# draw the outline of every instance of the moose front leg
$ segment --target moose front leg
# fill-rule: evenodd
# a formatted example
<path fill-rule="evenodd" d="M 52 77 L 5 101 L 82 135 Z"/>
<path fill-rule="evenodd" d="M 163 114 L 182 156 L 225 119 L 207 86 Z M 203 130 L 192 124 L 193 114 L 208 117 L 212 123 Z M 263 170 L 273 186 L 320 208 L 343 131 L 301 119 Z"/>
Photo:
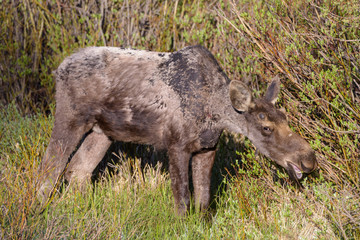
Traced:
<path fill-rule="evenodd" d="M 189 173 L 188 175 L 189 167 L 189 162 L 191 154 L 186 151 L 182 149 L 174 148 L 168 148 L 169 162 L 169 167 L 171 182 L 172 189 L 174 197 L 176 207 L 178 215 L 183 216 L 189 208 L 190 202 L 189 179 Z"/>
<path fill-rule="evenodd" d="M 211 173 L 215 157 L 216 151 L 214 150 L 209 150 L 209 151 L 197 153 L 197 154 L 193 156 L 192 161 L 192 170 L 193 180 L 195 199 L 195 206 L 197 210 L 204 210 L 208 208 L 210 200 L 210 191 Z"/>

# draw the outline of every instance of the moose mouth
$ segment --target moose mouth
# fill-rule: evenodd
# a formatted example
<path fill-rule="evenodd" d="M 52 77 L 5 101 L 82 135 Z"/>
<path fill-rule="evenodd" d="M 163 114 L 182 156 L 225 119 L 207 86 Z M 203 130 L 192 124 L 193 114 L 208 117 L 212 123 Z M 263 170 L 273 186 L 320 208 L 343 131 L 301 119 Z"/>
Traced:
<path fill-rule="evenodd" d="M 292 175 L 298 179 L 301 179 L 303 175 L 302 171 L 295 165 L 290 163 L 291 164 L 289 164 L 292 169 L 290 170 L 293 174 Z"/>

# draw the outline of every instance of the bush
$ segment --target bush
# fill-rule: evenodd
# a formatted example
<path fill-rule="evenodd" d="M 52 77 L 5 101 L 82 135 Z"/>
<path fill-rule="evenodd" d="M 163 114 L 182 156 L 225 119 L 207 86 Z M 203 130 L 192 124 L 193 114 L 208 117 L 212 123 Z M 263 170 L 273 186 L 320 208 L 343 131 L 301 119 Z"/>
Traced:
<path fill-rule="evenodd" d="M 291 238 L 293 233 L 304 238 L 330 238 L 359 239 L 360 235 L 360 160 L 359 138 L 360 134 L 360 3 L 356 0 L 329 1 L 325 0 L 263 1 L 202 1 L 111 0 L 105 1 L 40 1 L 36 0 L 20 1 L 0 0 L 0 20 L 1 24 L 0 49 L 0 94 L 1 118 L 0 130 L 1 156 L 0 189 L 3 194 L 0 202 L 2 214 L 0 237 L 8 237 L 81 236 L 81 229 L 93 236 L 126 236 L 131 237 L 140 236 L 203 237 L 233 238 L 233 232 L 238 231 L 237 238 Z M 248 81 L 256 96 L 260 96 L 268 82 L 274 77 L 281 78 L 282 90 L 278 105 L 285 108 L 292 128 L 310 142 L 316 151 L 320 166 L 319 171 L 303 181 L 306 188 L 304 193 L 272 183 L 273 172 L 277 172 L 281 179 L 284 174 L 262 157 L 257 157 L 253 148 L 247 140 L 239 147 L 237 138 L 232 143 L 227 136 L 223 136 L 219 145 L 218 159 L 239 159 L 238 172 L 232 179 L 227 192 L 218 194 L 218 209 L 211 226 L 190 217 L 186 223 L 176 222 L 169 213 L 160 216 L 177 224 L 174 229 L 157 228 L 151 221 L 153 214 L 160 214 L 164 209 L 153 209 L 138 221 L 140 212 L 126 205 L 129 200 L 122 200 L 123 206 L 115 209 L 129 209 L 125 218 L 121 217 L 113 222 L 122 226 L 118 232 L 109 225 L 104 228 L 85 223 L 86 215 L 73 215 L 63 207 L 73 204 L 78 195 L 74 194 L 65 195 L 57 205 L 50 207 L 51 214 L 34 217 L 36 205 L 34 198 L 33 177 L 49 137 L 52 117 L 44 117 L 53 110 L 54 98 L 54 83 L 51 73 L 65 57 L 71 54 L 75 49 L 87 46 L 117 46 L 162 51 L 173 51 L 192 44 L 201 44 L 210 49 L 230 78 Z M 161 183 L 156 191 L 162 198 L 160 206 L 168 204 L 169 187 Z M 105 202 L 100 193 L 89 196 L 80 196 L 83 200 L 72 206 L 82 208 L 88 204 L 97 202 L 91 197 L 99 197 Z M 96 222 L 100 214 L 111 210 L 88 205 L 96 217 L 89 218 L 90 223 Z M 97 191 L 109 191 L 113 194 L 110 182 L 104 181 Z M 135 190 L 127 190 L 123 198 L 138 199 Z M 72 226 L 74 219 L 82 219 L 82 225 Z M 246 148 L 236 155 L 228 149 L 241 149 Z M 132 219 L 136 227 L 132 229 L 126 222 Z M 287 219 L 299 225 L 297 229 L 288 223 Z M 96 231 L 106 231 L 103 235 L 96 235 Z M 44 226 L 48 226 L 54 232 L 48 232 Z M 105 215 L 101 222 L 110 221 Z M 150 226 L 158 231 L 151 234 Z M 175 231 L 184 231 L 183 236 Z M 56 228 L 58 222 L 62 227 Z M 119 176 L 122 182 L 124 175 Z"/>

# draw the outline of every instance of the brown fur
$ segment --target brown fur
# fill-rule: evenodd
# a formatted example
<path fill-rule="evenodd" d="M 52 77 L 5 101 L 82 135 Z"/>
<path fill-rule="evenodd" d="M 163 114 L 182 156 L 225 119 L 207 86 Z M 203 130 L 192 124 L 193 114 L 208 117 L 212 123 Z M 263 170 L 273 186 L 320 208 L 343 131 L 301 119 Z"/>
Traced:
<path fill-rule="evenodd" d="M 170 163 L 169 169 L 176 206 L 179 214 L 184 214 L 189 207 L 189 176 L 188 172 L 189 158 L 193 158 L 192 168 L 196 205 L 203 210 L 209 206 L 210 175 L 215 155 L 215 148 L 221 133 L 225 129 L 246 135 L 263 153 L 288 170 L 292 178 L 298 182 L 297 171 L 309 172 L 316 168 L 315 154 L 308 144 L 298 135 L 292 132 L 287 124 L 285 115 L 273 107 L 279 91 L 279 82 L 275 81 L 271 84 L 264 98 L 253 100 L 249 89 L 241 81 L 230 81 L 224 73 L 210 52 L 201 46 L 194 46 L 172 53 L 161 53 L 106 47 L 92 47 L 84 49 L 66 58 L 54 73 L 56 78 L 56 105 L 55 121 L 52 136 L 41 166 L 41 173 L 47 177 L 40 188 L 40 195 L 45 199 L 62 174 L 70 181 L 74 178 L 82 180 L 89 176 L 104 155 L 112 140 L 150 144 L 159 149 L 167 149 Z M 74 152 L 86 132 L 87 134 L 79 149 Z"/>

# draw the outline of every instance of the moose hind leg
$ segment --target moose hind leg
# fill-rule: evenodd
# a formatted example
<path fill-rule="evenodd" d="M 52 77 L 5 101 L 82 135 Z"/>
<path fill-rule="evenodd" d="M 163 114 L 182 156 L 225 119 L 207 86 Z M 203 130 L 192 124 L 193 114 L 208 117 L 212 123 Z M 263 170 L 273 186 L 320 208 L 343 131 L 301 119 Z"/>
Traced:
<path fill-rule="evenodd" d="M 188 175 L 189 167 L 189 162 L 191 154 L 181 149 L 175 148 L 168 148 L 169 162 L 169 167 L 171 182 L 172 191 L 174 196 L 175 203 L 177 212 L 177 214 L 181 216 L 185 214 L 189 207 L 190 203 L 189 179 L 189 173 Z"/>
<path fill-rule="evenodd" d="M 84 125 L 85 126 L 71 127 L 70 121 L 59 121 L 55 116 L 55 122 L 53 130 L 51 139 L 47 149 L 45 155 L 42 160 L 40 168 L 40 186 L 38 194 L 39 199 L 44 203 L 48 198 L 53 189 L 56 185 L 61 177 L 71 155 L 75 150 L 80 141 L 83 136 L 90 128 Z"/>
<path fill-rule="evenodd" d="M 195 199 L 195 206 L 197 210 L 204 210 L 208 208 L 210 201 L 210 193 L 211 173 L 216 153 L 215 149 L 210 151 L 202 152 L 197 154 L 193 156 L 192 161 L 192 170 Z"/>
<path fill-rule="evenodd" d="M 84 140 L 69 164 L 66 170 L 65 178 L 70 184 L 74 181 L 80 184 L 80 185 L 90 179 L 92 173 L 104 156 L 111 144 L 111 140 L 103 133 L 91 132 Z"/>

